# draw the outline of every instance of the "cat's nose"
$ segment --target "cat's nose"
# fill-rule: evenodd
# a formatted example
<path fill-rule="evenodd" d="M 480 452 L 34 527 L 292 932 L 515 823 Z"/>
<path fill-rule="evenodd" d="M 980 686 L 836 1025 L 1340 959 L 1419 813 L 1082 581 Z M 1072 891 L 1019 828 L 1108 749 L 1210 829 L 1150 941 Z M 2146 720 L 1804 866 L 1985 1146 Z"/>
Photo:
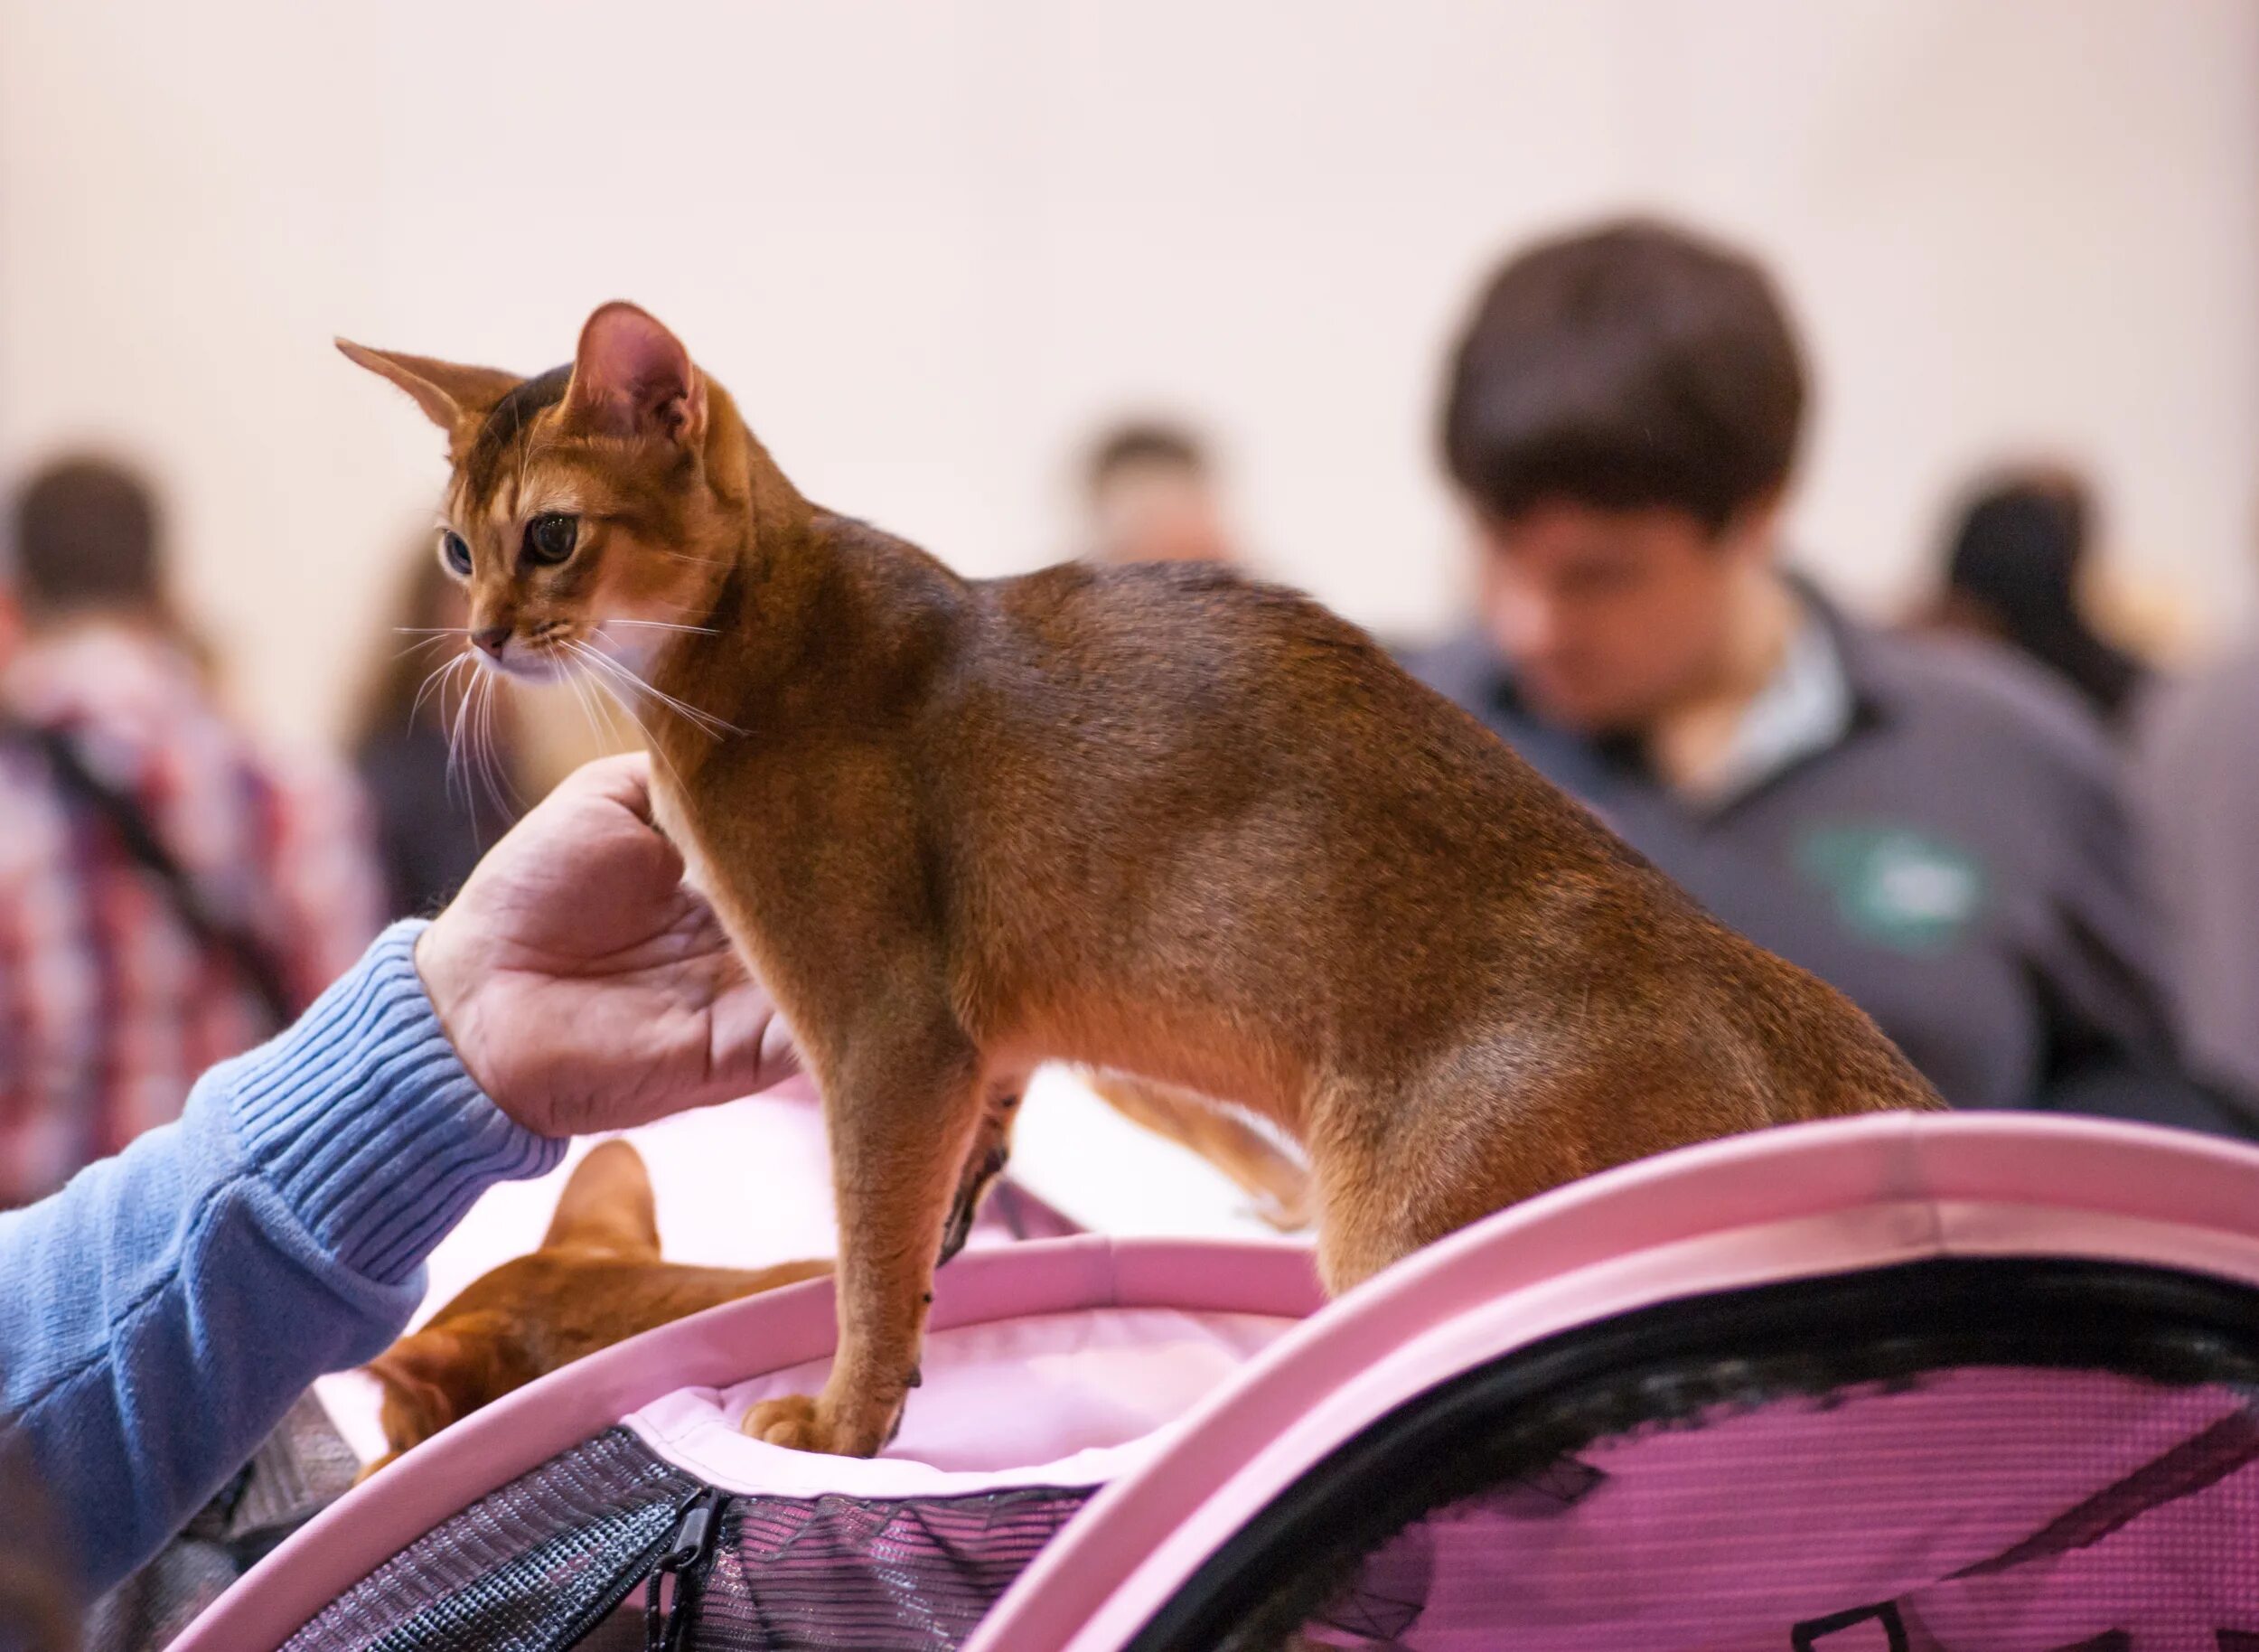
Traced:
<path fill-rule="evenodd" d="M 473 631 L 472 637 L 476 646 L 495 659 L 500 659 L 512 633 L 512 627 L 506 624 L 487 626 Z"/>

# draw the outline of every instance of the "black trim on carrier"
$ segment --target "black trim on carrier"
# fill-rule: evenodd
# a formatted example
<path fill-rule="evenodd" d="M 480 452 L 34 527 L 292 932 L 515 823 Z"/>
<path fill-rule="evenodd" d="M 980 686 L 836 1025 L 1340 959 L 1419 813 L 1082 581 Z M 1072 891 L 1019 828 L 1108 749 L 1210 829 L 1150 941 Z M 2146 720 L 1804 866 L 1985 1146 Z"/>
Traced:
<path fill-rule="evenodd" d="M 1576 1450 L 1640 1425 L 1691 1420 L 1719 1405 L 1831 1393 L 1850 1384 L 1911 1381 L 1932 1369 L 1982 1365 L 2100 1371 L 2179 1384 L 2206 1383 L 2259 1389 L 2259 1290 L 2217 1278 L 2131 1264 L 2057 1259 L 1937 1259 L 1676 1300 L 1568 1330 L 1451 1378 L 1383 1416 L 1314 1466 L 1219 1548 L 1130 1643 L 1130 1652 L 1272 1652 L 1350 1580 L 1363 1558 L 1429 1511 L 1507 1483 L 1556 1484 Z"/>

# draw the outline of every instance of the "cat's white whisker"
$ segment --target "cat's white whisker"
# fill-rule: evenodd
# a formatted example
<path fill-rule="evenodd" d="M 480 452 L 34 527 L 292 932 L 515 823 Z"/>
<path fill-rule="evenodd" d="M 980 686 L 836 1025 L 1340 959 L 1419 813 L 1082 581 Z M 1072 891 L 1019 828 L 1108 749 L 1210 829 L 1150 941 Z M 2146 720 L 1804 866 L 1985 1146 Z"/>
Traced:
<path fill-rule="evenodd" d="M 742 737 L 745 731 L 712 714 L 692 706 L 659 690 L 621 665 L 619 670 L 660 704 L 672 709 L 712 737 L 726 736 Z"/>
<path fill-rule="evenodd" d="M 424 681 L 412 704 L 408 721 L 410 727 L 414 726 L 425 699 L 437 688 L 441 690 L 443 723 L 445 715 L 444 686 L 446 681 L 470 659 L 466 652 L 458 655 L 433 670 Z"/>
<path fill-rule="evenodd" d="M 499 821 L 507 821 L 514 812 L 511 803 L 516 792 L 504 772 L 496 747 L 493 732 L 495 706 L 501 691 L 492 673 L 483 673 L 477 724 L 477 753 L 480 774 L 488 796 L 496 808 Z"/>
<path fill-rule="evenodd" d="M 713 635 L 720 634 L 717 627 L 654 620 L 615 617 L 603 622 L 603 626 L 618 625 L 647 627 L 692 634 Z"/>
<path fill-rule="evenodd" d="M 488 696 L 491 691 L 491 674 L 482 671 L 472 678 L 467 695 L 469 704 L 465 726 L 465 784 L 472 817 L 475 821 L 480 793 L 484 788 L 484 717 Z"/>
<path fill-rule="evenodd" d="M 572 645 L 575 654 L 583 660 L 595 681 L 604 685 L 608 694 L 617 700 L 623 690 L 630 693 L 641 687 L 640 681 L 613 659 L 589 645 L 576 642 Z"/>
<path fill-rule="evenodd" d="M 661 690 L 628 669 L 623 663 L 582 643 L 573 643 L 575 651 L 606 674 L 676 712 L 711 737 L 727 736 L 744 737 L 745 730 Z"/>
<path fill-rule="evenodd" d="M 492 795 L 492 784 L 485 772 L 485 755 L 488 751 L 488 727 L 485 724 L 485 714 L 494 699 L 494 679 L 490 671 L 481 671 L 470 689 L 470 770 L 483 795 Z M 480 815 L 475 807 L 472 807 L 472 819 Z"/>
<path fill-rule="evenodd" d="M 593 672 L 576 673 L 576 683 L 586 677 L 588 702 L 602 718 L 605 737 L 614 744 L 623 746 L 628 744 L 627 737 L 621 730 L 615 713 L 616 699 L 614 694 L 595 679 Z M 646 738 L 638 728 L 639 737 Z"/>
<path fill-rule="evenodd" d="M 635 744 L 622 728 L 617 703 L 612 694 L 599 686 L 591 686 L 592 699 L 602 715 L 608 735 L 614 743 L 624 748 Z M 637 738 L 643 737 L 638 728 Z"/>
<path fill-rule="evenodd" d="M 584 656 L 595 670 L 596 681 L 606 685 L 606 695 L 628 718 L 642 737 L 646 748 L 665 769 L 678 790 L 682 786 L 680 773 L 672 764 L 632 701 L 610 685 L 612 673 L 618 671 L 617 665 L 597 651 L 574 641 L 567 645 L 577 654 Z M 630 686 L 642 686 L 630 674 L 625 680 Z"/>
<path fill-rule="evenodd" d="M 455 797 L 460 784 L 462 805 L 468 811 L 473 803 L 469 784 L 467 752 L 464 742 L 473 690 L 466 687 L 459 693 L 454 713 L 448 721 L 447 792 L 450 798 Z"/>
<path fill-rule="evenodd" d="M 434 635 L 426 637 L 407 645 L 393 654 L 395 659 L 404 659 L 421 651 L 449 640 L 444 636 Z"/>
<path fill-rule="evenodd" d="M 583 672 L 568 671 L 566 675 L 576 702 L 594 736 L 601 744 L 606 741 L 606 732 L 599 724 L 595 709 L 598 700 L 593 697 L 595 693 Z"/>

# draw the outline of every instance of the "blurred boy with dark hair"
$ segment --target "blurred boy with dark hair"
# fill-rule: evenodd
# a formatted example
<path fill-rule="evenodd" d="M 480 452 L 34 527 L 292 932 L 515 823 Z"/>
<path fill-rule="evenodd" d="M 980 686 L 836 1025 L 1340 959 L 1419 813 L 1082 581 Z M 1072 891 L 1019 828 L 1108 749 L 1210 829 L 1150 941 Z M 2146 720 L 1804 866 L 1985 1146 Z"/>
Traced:
<path fill-rule="evenodd" d="M 161 517 L 150 488 L 130 470 L 108 459 L 79 456 L 43 468 L 18 493 L 12 516 L 13 568 L 1 564 L 0 600 L 20 609 L 26 634 L 0 677 L 0 1207 L 41 1197 L 84 1165 L 176 1114 L 196 1075 L 273 1032 L 358 955 L 380 919 L 359 797 L 338 770 L 269 755 L 217 707 L 165 578 Z"/>
<path fill-rule="evenodd" d="M 1139 421 L 1119 426 L 1094 442 L 1085 466 L 1084 500 L 1089 517 L 1089 555 L 1103 562 L 1205 561 L 1230 563 L 1238 559 L 1217 493 L 1212 461 L 1202 440 L 1183 427 L 1155 421 Z"/>
<path fill-rule="evenodd" d="M 1954 1102 L 1971 1106 L 2064 1105 L 2224 1127 L 2226 1122 L 2170 1071 L 2148 915 L 2137 896 L 2114 756 L 2094 724 L 2060 688 L 1993 650 L 1883 634 L 1853 622 L 1776 562 L 1780 514 L 1804 417 L 1808 384 L 1799 346 L 1768 277 L 1745 255 L 1670 226 L 1633 220 L 1548 241 L 1511 260 L 1483 294 L 1453 357 L 1441 443 L 1481 546 L 1481 614 L 1467 634 L 1411 663 L 1660 864 L 1723 919 L 1847 991 Z"/>

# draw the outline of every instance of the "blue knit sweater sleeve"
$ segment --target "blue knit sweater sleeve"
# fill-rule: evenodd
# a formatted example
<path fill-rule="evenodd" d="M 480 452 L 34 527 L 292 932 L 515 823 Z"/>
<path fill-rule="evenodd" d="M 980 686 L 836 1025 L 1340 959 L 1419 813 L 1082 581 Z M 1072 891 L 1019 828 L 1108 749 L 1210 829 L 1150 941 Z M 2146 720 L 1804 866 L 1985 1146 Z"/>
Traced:
<path fill-rule="evenodd" d="M 181 1119 L 83 1172 L 55 1197 L 0 1217 L 0 1413 L 86 1570 L 80 1583 L 89 1595 L 127 1575 L 223 1485 L 315 1376 L 370 1359 L 397 1335 L 420 1298 L 422 1260 L 488 1185 L 553 1168 L 566 1147 L 511 1122 L 475 1087 L 440 1028 L 411 960 L 418 924 L 397 925 L 290 1029 L 261 1047 L 214 1068 L 196 1084 Z"/>

